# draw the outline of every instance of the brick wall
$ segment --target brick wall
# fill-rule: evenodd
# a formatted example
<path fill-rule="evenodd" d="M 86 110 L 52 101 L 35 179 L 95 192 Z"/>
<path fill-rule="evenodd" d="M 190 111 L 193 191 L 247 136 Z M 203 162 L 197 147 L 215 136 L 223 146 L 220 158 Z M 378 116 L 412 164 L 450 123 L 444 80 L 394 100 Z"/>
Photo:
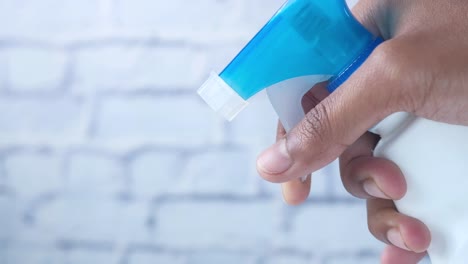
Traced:
<path fill-rule="evenodd" d="M 292 208 L 282 202 L 279 186 L 262 182 L 255 171 L 255 156 L 273 141 L 276 119 L 263 94 L 256 97 L 249 108 L 232 123 L 226 123 L 218 117 L 196 96 L 195 91 L 212 68 L 219 69 L 228 62 L 279 6 L 283 0 L 41 0 L 0 0 L 0 263 L 10 264 L 95 263 L 123 264 L 168 263 L 218 263 L 301 264 L 305 263 L 346 264 L 377 263 L 381 245 L 368 234 L 364 203 L 350 197 L 342 188 L 335 165 L 316 173 L 311 199 L 302 207 Z"/>

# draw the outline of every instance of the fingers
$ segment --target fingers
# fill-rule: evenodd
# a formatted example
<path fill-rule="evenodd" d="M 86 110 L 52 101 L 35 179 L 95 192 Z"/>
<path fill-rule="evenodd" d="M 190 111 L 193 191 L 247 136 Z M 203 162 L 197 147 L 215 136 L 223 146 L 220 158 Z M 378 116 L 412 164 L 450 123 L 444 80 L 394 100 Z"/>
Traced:
<path fill-rule="evenodd" d="M 413 252 L 409 253 L 394 255 L 400 251 L 394 249 L 390 249 L 384 255 L 387 262 L 383 263 L 416 263 L 425 254 L 416 254 L 414 252 L 421 253 L 427 250 L 430 242 L 430 234 L 428 228 L 420 221 L 410 217 L 398 213 L 393 201 L 400 199 L 405 195 L 407 186 L 403 174 L 396 164 L 388 160 L 373 157 L 372 150 L 380 138 L 372 133 L 367 133 L 346 150 L 340 158 L 340 165 L 342 181 L 346 189 L 353 195 L 360 198 L 368 199 L 368 221 L 369 229 L 376 238 L 384 242 L 395 246 L 403 250 Z"/>
<path fill-rule="evenodd" d="M 420 221 L 414 218 L 398 213 L 394 205 L 393 201 L 381 199 L 369 199 L 367 203 L 368 215 L 368 224 L 370 232 L 378 239 L 388 244 L 390 244 L 404 250 L 419 253 L 425 252 L 429 246 L 431 238 L 428 228 Z"/>
<path fill-rule="evenodd" d="M 257 165 L 260 175 L 267 180 L 274 182 L 284 182 L 301 177 L 325 166 L 336 158 L 371 127 L 392 112 L 388 101 L 390 97 L 385 95 L 392 89 L 381 88 L 389 83 L 383 84 L 381 78 L 376 78 L 374 73 L 378 67 L 375 66 L 371 59 L 370 63 L 364 65 L 341 87 L 322 101 L 307 114 L 303 121 L 290 132 L 284 139 L 280 140 L 260 156 Z"/>
<path fill-rule="evenodd" d="M 353 7 L 352 12 L 356 19 L 368 30 L 376 36 L 381 35 L 381 30 L 379 26 L 380 21 L 382 16 L 378 10 L 381 10 L 382 2 L 387 2 L 385 1 L 365 0 L 361 0 Z"/>
<path fill-rule="evenodd" d="M 295 179 L 288 182 L 282 184 L 282 189 L 283 197 L 286 203 L 290 205 L 298 205 L 304 202 L 308 197 L 310 192 L 311 184 L 311 176 L 309 175 L 304 182 L 302 179 Z M 280 121 L 278 123 L 276 140 L 279 140 L 285 137 L 286 132 Z"/>
<path fill-rule="evenodd" d="M 294 179 L 288 182 L 282 184 L 282 190 L 284 199 L 287 204 L 294 205 L 298 205 L 304 202 L 308 198 L 311 188 L 312 175 L 306 176 L 306 178 Z M 327 83 L 319 83 L 312 88 L 303 98 L 302 103 L 303 108 L 305 112 L 309 111 L 322 100 L 328 96 L 329 94 L 326 88 Z M 277 141 L 286 137 L 286 132 L 283 126 L 279 122 L 277 132 Z"/>
<path fill-rule="evenodd" d="M 365 144 L 365 138 L 359 141 L 343 154 L 340 160 L 341 177 L 345 188 L 348 192 L 357 197 L 365 199 L 376 198 L 399 200 L 405 195 L 407 188 L 405 179 L 401 171 L 396 164 L 388 160 L 364 155 L 360 156 L 357 152 L 361 151 L 366 152 L 363 146 L 358 146 Z"/>
<path fill-rule="evenodd" d="M 426 226 L 421 222 L 413 218 L 398 213 L 393 202 L 389 199 L 397 200 L 403 197 L 406 191 L 406 183 L 401 171 L 395 164 L 387 160 L 372 157 L 372 150 L 380 138 L 370 133 L 366 133 L 356 142 L 351 147 L 346 150 L 340 158 L 340 165 L 342 181 L 346 189 L 352 194 L 357 197 L 368 199 L 368 221 L 369 229 L 375 237 L 382 241 L 391 245 L 384 252 L 382 256 L 382 264 L 388 264 L 399 263 L 416 264 L 425 256 L 425 252 L 430 242 L 430 235 Z M 385 199 L 375 199 L 375 197 L 380 198 Z"/>
<path fill-rule="evenodd" d="M 292 205 L 299 205 L 303 203 L 308 197 L 310 192 L 311 186 L 311 181 L 312 179 L 309 175 L 304 182 L 302 179 L 295 179 L 288 182 L 282 184 L 282 190 L 284 199 L 287 204 Z"/>
<path fill-rule="evenodd" d="M 284 138 L 263 153 L 258 159 L 257 168 L 261 176 L 267 180 L 280 183 L 299 178 L 323 167 L 335 159 L 349 146 L 354 142 L 371 127 L 390 114 L 399 110 L 400 105 L 392 94 L 397 83 L 388 66 L 387 59 L 393 57 L 388 54 L 392 52 L 392 48 L 388 48 L 389 44 L 386 42 L 376 49 L 366 62 L 336 91 L 319 103 L 308 112 L 302 122 L 298 125 Z M 356 6 L 353 12 L 359 21 L 367 28 L 379 36 L 379 19 L 375 18 L 380 15 L 381 4 L 376 4 L 372 1 L 365 1 Z"/>
<path fill-rule="evenodd" d="M 425 256 L 426 254 L 425 252 L 421 253 L 416 253 L 400 249 L 400 248 L 393 246 L 387 246 L 383 252 L 381 259 L 381 263 L 384 264 L 396 264 L 394 263 L 403 264 L 416 264 L 420 262 Z"/>

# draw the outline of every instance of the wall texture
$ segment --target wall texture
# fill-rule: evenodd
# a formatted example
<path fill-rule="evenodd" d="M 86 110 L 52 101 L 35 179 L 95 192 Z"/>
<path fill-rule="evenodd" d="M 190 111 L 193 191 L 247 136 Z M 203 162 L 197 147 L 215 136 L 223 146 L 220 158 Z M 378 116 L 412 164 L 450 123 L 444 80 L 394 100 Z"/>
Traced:
<path fill-rule="evenodd" d="M 262 182 L 255 171 L 255 156 L 274 140 L 276 119 L 263 94 L 256 97 L 249 108 L 230 124 L 221 120 L 196 96 L 195 91 L 212 68 L 220 70 L 282 3 L 278 0 L 0 0 L 0 264 L 73 264 L 218 263 L 301 264 L 305 263 L 350 264 L 378 263 L 378 252 L 383 247 L 368 234 L 364 203 L 350 197 L 342 188 L 335 165 L 315 174 L 311 199 L 303 206 L 292 209 L 282 202 L 279 186 Z"/>

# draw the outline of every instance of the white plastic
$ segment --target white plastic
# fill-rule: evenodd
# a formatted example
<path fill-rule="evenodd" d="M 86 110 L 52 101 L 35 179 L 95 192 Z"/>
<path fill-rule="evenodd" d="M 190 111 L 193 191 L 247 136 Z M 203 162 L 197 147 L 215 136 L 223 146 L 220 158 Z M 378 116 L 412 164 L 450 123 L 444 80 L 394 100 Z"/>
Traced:
<path fill-rule="evenodd" d="M 400 167 L 406 178 L 408 189 L 406 196 L 401 200 L 396 202 L 398 210 L 403 213 L 419 219 L 429 227 L 432 237 L 432 243 L 428 251 L 433 264 L 461 264 L 468 263 L 468 127 L 445 124 L 415 117 L 408 114 L 397 113 L 391 116 L 375 127 L 374 131 L 378 132 L 382 138 L 374 152 L 376 156 L 382 157 L 392 160 Z"/>
<path fill-rule="evenodd" d="M 312 75 L 308 76 L 305 76 L 289 79 L 271 86 L 266 90 L 271 103 L 275 109 L 282 124 L 286 131 L 288 132 L 304 118 L 305 114 L 302 105 L 302 99 L 307 92 L 314 86 L 317 84 L 328 80 L 332 76 L 322 75 Z M 304 182 L 307 180 L 308 176 L 307 175 L 300 178 Z"/>
<path fill-rule="evenodd" d="M 302 98 L 314 85 L 328 80 L 332 76 L 322 75 L 313 75 L 309 76 L 304 76 L 291 79 L 275 84 L 267 89 L 267 93 L 270 100 L 277 113 L 282 124 L 286 131 L 290 131 L 294 127 L 304 118 L 305 114 L 302 105 Z"/>
<path fill-rule="evenodd" d="M 431 232 L 432 242 L 428 251 L 433 264 L 463 264 L 468 263 L 468 127 L 445 124 L 415 117 L 407 113 L 397 113 L 390 116 L 374 127 L 372 131 L 379 134 L 382 138 L 375 150 L 374 155 L 392 160 L 400 167 L 406 178 L 408 191 L 404 198 L 396 202 L 397 207 L 400 212 L 419 219 L 427 225 Z M 297 125 L 304 116 L 301 104 L 303 95 L 316 84 L 329 78 L 317 76 L 308 76 L 289 80 L 276 85 L 266 90 L 271 102 L 287 131 Z"/>
<path fill-rule="evenodd" d="M 198 91 L 198 93 L 205 102 L 216 112 L 223 116 L 226 120 L 232 121 L 249 103 L 240 96 L 222 79 L 215 73 L 212 72 L 207 80 L 201 87 Z"/>

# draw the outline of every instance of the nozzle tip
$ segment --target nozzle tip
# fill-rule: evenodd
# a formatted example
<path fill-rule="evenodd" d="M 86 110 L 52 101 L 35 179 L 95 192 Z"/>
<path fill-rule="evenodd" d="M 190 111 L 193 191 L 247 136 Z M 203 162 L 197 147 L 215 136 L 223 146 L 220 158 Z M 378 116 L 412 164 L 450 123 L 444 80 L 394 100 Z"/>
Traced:
<path fill-rule="evenodd" d="M 200 96 L 213 110 L 221 115 L 230 122 L 248 105 L 248 102 L 241 97 L 221 78 L 215 73 L 211 73 L 210 76 L 204 84 L 199 88 L 198 93 Z"/>

